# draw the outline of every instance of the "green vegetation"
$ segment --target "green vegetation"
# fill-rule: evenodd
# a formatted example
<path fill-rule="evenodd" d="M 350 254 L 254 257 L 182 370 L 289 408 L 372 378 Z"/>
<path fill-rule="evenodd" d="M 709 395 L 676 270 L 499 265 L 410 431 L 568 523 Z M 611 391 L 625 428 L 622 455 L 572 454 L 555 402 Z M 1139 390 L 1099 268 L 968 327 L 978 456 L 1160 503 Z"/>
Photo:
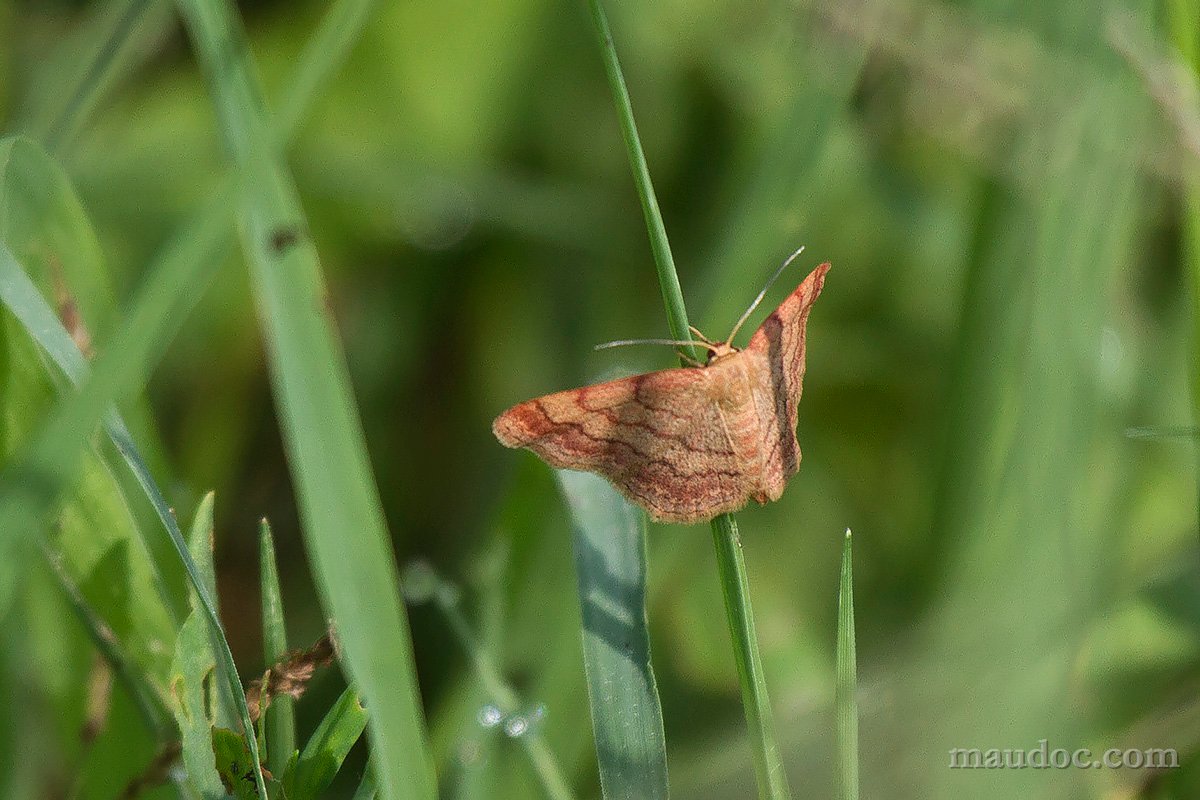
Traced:
<path fill-rule="evenodd" d="M 1200 794 L 1200 583 L 1197 289 L 1200 284 L 1200 6 L 1195 1 L 1017 4 L 999 2 L 601 3 L 271 3 L 43 0 L 0 9 L 0 384 L 0 798 L 39 798 L 502 798 L 1127 798 L 1172 800 Z M 807 246 L 748 323 L 751 328 L 819 261 L 834 264 L 809 326 L 808 369 L 798 432 L 805 459 L 781 501 L 703 526 L 657 526 L 595 476 L 556 472 L 492 439 L 490 420 L 514 401 L 675 363 L 666 347 L 592 351 L 597 341 L 726 331 L 783 257 Z M 1173 750 L 1178 767 L 951 769 L 954 750 L 1038 751 Z"/>

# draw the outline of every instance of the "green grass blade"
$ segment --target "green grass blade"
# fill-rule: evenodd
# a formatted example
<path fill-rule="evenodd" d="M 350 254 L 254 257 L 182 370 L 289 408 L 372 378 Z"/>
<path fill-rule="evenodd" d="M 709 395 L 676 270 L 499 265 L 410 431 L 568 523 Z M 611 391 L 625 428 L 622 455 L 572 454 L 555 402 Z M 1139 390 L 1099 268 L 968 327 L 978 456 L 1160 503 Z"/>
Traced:
<path fill-rule="evenodd" d="M 712 529 L 721 584 L 734 647 L 736 664 L 742 691 L 743 705 L 753 750 L 756 778 L 760 797 L 775 800 L 790 797 L 790 791 L 776 741 L 775 726 L 766 688 L 761 657 L 759 651 L 742 547 L 736 523 L 732 515 L 724 515 L 713 520 Z"/>
<path fill-rule="evenodd" d="M 179 243 L 191 243 L 194 257 L 192 275 L 174 283 L 175 288 L 190 283 L 193 288 L 158 327 L 158 339 L 151 344 L 146 365 L 156 363 L 192 306 L 198 299 L 217 267 L 223 262 L 229 243 L 228 210 L 234 205 L 236 186 L 232 177 L 221 183 L 201 212 L 172 238 L 173 242 L 146 272 L 157 277 L 173 272 L 172 263 L 178 267 Z M 277 134 L 281 142 L 288 143 L 319 89 L 342 63 L 367 21 L 376 0 L 342 0 L 331 7 L 300 58 L 297 73 L 283 99 L 284 111 Z M 87 374 L 87 364 L 71 337 L 14 258 L 0 258 L 0 298 L 72 383 L 79 386 Z M 115 412 L 110 414 L 105 428 L 166 529 L 177 556 L 186 562 L 187 557 L 181 532 L 167 502 L 159 490 L 124 421 Z M 6 151 L 24 147 L 39 155 L 37 146 L 21 138 L 5 141 Z M 167 295 L 174 290 L 163 280 L 142 295 Z M 131 395 L 140 391 L 140 382 L 127 391 Z"/>
<path fill-rule="evenodd" d="M 199 577 L 204 589 L 212 599 L 212 607 L 219 610 L 216 594 L 216 580 L 214 558 L 214 543 L 215 527 L 214 518 L 215 496 L 213 492 L 208 492 L 202 498 L 193 516 L 193 521 L 188 531 L 187 540 L 189 551 L 196 566 Z"/>
<path fill-rule="evenodd" d="M 837 634 L 836 687 L 837 727 L 840 782 L 839 799 L 844 800 L 857 800 L 859 796 L 858 713 L 856 696 L 857 682 L 855 631 L 853 600 L 852 537 L 848 528 L 844 539 L 839 588 L 839 608 Z"/>
<path fill-rule="evenodd" d="M 469 658 L 476 675 L 484 690 L 505 718 L 512 720 L 519 716 L 520 699 L 515 691 L 505 680 L 459 608 L 459 590 L 444 580 L 424 562 L 413 562 L 406 567 L 403 580 L 405 596 L 412 603 L 432 602 L 443 616 L 449 628 Z M 537 728 L 525 721 L 523 730 L 515 735 L 524 748 L 545 796 L 551 800 L 570 800 L 573 796 L 561 769 Z"/>
<path fill-rule="evenodd" d="M 165 742 L 177 735 L 168 713 L 166 699 L 144 671 L 136 665 L 115 633 L 94 611 L 83 596 L 79 587 L 67 573 L 55 554 L 43 547 L 45 559 L 68 604 L 100 655 L 110 666 L 132 700 L 139 714 L 156 740 Z"/>
<path fill-rule="evenodd" d="M 687 313 L 673 257 L 633 115 L 632 105 L 617 56 L 609 24 L 600 0 L 589 0 L 589 6 L 597 34 L 606 74 L 617 108 L 622 134 L 628 153 L 631 168 L 646 222 L 672 338 L 681 341 L 692 340 Z M 693 358 L 698 357 L 694 347 L 689 346 L 682 349 Z"/>
<path fill-rule="evenodd" d="M 326 715 L 308 742 L 292 770 L 285 776 L 284 783 L 286 795 L 290 800 L 316 800 L 328 787 L 333 780 L 350 750 L 360 737 L 367 723 L 368 713 L 353 687 L 348 687 Z"/>
<path fill-rule="evenodd" d="M 777 745 L 773 717 L 767 696 L 750 603 L 748 579 L 734 517 L 726 513 L 711 522 L 720 576 L 734 647 L 745 713 L 755 756 L 756 775 L 760 797 L 775 800 L 791 797 Z M 646 220 L 672 336 L 681 339 L 690 339 L 688 318 L 665 229 L 633 118 L 632 107 L 617 58 L 610 28 L 599 0 L 588 0 L 598 35 L 607 77 L 616 102 L 622 130 Z"/>
<path fill-rule="evenodd" d="M 644 516 L 601 477 L 588 473 L 559 470 L 556 475 L 573 517 L 573 541 L 581 607 L 584 661 L 601 782 L 605 800 L 651 800 L 669 795 L 662 712 L 651 662 L 645 605 L 647 564 Z"/>
<path fill-rule="evenodd" d="M 354 45 L 360 37 L 378 4 L 378 0 L 341 0 L 332 5 L 321 21 L 316 32 L 306 45 L 298 61 L 298 66 L 281 101 L 275 123 L 276 130 L 285 134 L 284 140 L 298 129 L 311 103 L 333 74 L 342 66 Z"/>
<path fill-rule="evenodd" d="M 0 480 L 0 497 L 14 501 L 5 505 L 10 523 L 2 527 L 2 535 L 21 536 L 35 532 L 69 478 L 87 437 L 108 413 L 108 428 L 118 447 L 128 454 L 132 444 L 123 423 L 108 411 L 110 404 L 131 394 L 130 386 L 141 386 L 149 370 L 150 354 L 178 316 L 185 316 L 186 292 L 199 269 L 207 264 L 208 251 L 190 241 L 177 241 L 135 299 L 120 331 L 104 349 L 88 376 L 83 358 L 14 255 L 5 245 L 0 244 L 0 298 L 72 381 L 84 385 L 80 393 L 67 397 L 22 453 L 13 459 L 5 473 L 9 480 Z M 3 142 L 3 159 L 46 159 L 41 150 L 24 139 Z M 164 501 L 162 513 L 180 556 L 187 562 L 186 545 Z M 151 482 L 143 463 L 138 479 Z M 189 570 L 194 581 L 200 581 L 193 564 Z M 29 475 L 35 476 L 36 487 L 28 484 Z"/>
<path fill-rule="evenodd" d="M 214 511 L 215 507 L 215 493 L 211 491 L 203 496 L 195 512 L 187 536 L 188 547 L 193 561 L 196 565 L 206 594 L 211 598 L 212 609 L 219 619 L 220 608 L 216 585 L 216 576 L 214 559 L 215 537 Z M 210 704 L 214 723 L 219 727 L 232 728 L 238 716 L 237 710 L 231 705 L 229 692 L 213 692 Z M 213 644 L 213 663 L 220 663 L 222 649 L 227 648 L 222 634 L 214 634 Z"/>
<path fill-rule="evenodd" d="M 361 781 L 353 796 L 352 800 L 375 800 L 378 795 L 378 790 L 372 773 L 368 770 Z"/>
<path fill-rule="evenodd" d="M 43 130 L 34 130 L 44 141 L 48 150 L 57 151 L 82 124 L 89 112 L 96 106 L 105 90 L 111 85 L 128 55 L 128 47 L 139 27 L 146 19 L 154 6 L 166 6 L 161 0 L 126 0 L 119 6 L 113 5 L 102 10 L 95 24 L 84 28 L 95 40 L 88 49 L 92 51 L 86 58 L 80 59 L 79 42 L 70 42 L 72 66 L 83 62 L 73 86 L 69 87 L 61 106 L 50 110 Z M 67 53 L 55 53 L 58 58 L 66 57 Z"/>
<path fill-rule="evenodd" d="M 325 605 L 336 625 L 348 673 L 371 706 L 372 759 L 384 798 L 433 797 L 436 791 L 431 757 L 426 742 L 407 622 L 398 590 L 398 575 L 349 382 L 346 365 L 326 308 L 319 262 L 306 237 L 306 221 L 290 177 L 280 163 L 245 39 L 230 3 L 182 0 L 178 3 L 209 80 L 225 138 L 243 178 L 243 192 L 240 205 L 244 251 L 251 266 L 256 298 L 268 347 L 274 390 L 300 507 L 307 546 Z"/>
<path fill-rule="evenodd" d="M 262 604 L 264 655 L 265 663 L 269 666 L 276 663 L 288 653 L 286 631 L 273 538 L 269 523 L 263 518 L 260 528 L 260 573 Z M 264 725 L 266 733 L 267 767 L 274 775 L 281 775 L 294 751 L 296 738 L 294 700 L 284 693 L 273 698 L 264 712 Z"/>
<path fill-rule="evenodd" d="M 193 611 L 183 623 L 176 640 L 174 662 L 171 669 L 171 691 L 175 700 L 173 708 L 181 736 L 182 760 L 191 786 L 205 800 L 225 800 L 225 790 L 215 764 L 212 729 L 213 723 L 206 685 L 216 669 L 214 638 L 210 633 L 202 591 L 192 588 Z M 210 537 L 212 526 L 212 498 L 211 493 L 198 508 L 188 535 L 188 551 L 196 571 L 196 585 L 208 591 L 210 576 L 214 575 Z"/>

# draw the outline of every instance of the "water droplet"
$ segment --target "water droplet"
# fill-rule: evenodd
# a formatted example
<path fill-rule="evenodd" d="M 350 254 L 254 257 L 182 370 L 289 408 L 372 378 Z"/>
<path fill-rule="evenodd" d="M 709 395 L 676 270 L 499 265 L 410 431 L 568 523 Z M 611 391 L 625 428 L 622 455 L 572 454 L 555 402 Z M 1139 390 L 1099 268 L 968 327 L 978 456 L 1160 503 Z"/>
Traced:
<path fill-rule="evenodd" d="M 512 738 L 517 738 L 525 734 L 529 728 L 529 721 L 523 716 L 514 714 L 505 721 L 504 730 L 505 734 Z"/>
<path fill-rule="evenodd" d="M 494 727 L 504 719 L 504 714 L 496 705 L 489 704 L 482 707 L 477 716 L 478 721 L 481 726 L 488 728 Z"/>

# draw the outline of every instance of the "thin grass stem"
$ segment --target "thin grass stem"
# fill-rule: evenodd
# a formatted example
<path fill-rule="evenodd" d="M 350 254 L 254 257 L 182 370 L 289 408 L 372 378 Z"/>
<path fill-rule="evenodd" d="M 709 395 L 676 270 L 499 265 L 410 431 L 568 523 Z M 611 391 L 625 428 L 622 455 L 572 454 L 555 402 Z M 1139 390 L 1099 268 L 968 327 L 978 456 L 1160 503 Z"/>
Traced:
<path fill-rule="evenodd" d="M 755 774 L 760 798 L 764 800 L 784 800 L 791 797 L 787 779 L 778 748 L 772 711 L 770 706 L 758 644 L 743 552 L 736 522 L 732 515 L 727 514 L 712 520 L 712 531 L 719 573 L 734 650 L 746 720 L 753 750 Z"/>
<path fill-rule="evenodd" d="M 616 103 L 622 136 L 627 149 L 634 180 L 645 218 L 672 337 L 676 340 L 689 340 L 689 324 L 681 288 L 661 213 L 652 184 L 647 163 L 635 123 L 631 102 L 618 59 L 606 15 L 599 0 L 588 0 L 599 41 L 605 72 Z M 690 346 L 685 352 L 694 359 L 699 356 Z"/>
<path fill-rule="evenodd" d="M 727 513 L 711 521 L 720 577 L 734 648 L 745 714 L 752 744 L 759 796 L 765 800 L 780 800 L 791 797 L 779 752 L 754 626 L 746 569 L 734 518 Z M 689 338 L 690 327 L 680 285 L 668 239 L 633 116 L 632 106 L 619 63 L 608 21 L 599 0 L 589 0 L 589 6 L 596 28 L 606 73 L 615 101 L 634 179 L 645 217 L 672 337 L 681 340 Z"/>
<path fill-rule="evenodd" d="M 852 532 L 847 528 L 844 539 L 839 588 L 839 609 L 837 633 L 836 681 L 836 702 L 839 772 L 840 781 L 839 800 L 858 800 L 859 794 L 858 713 L 856 696 L 857 682 L 855 629 L 853 599 Z"/>

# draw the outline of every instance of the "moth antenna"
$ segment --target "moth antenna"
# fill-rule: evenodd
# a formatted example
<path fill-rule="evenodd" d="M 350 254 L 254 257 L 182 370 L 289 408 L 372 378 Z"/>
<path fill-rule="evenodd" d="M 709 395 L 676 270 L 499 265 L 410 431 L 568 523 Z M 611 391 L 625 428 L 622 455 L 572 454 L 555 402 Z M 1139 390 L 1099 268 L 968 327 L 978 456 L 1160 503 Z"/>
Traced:
<path fill-rule="evenodd" d="M 708 341 L 685 340 L 653 339 L 633 339 L 631 340 L 620 340 L 599 344 L 594 347 L 595 350 L 607 349 L 622 346 L 650 344 L 655 345 L 664 345 L 677 347 L 698 346 L 715 352 L 717 345 Z"/>
<path fill-rule="evenodd" d="M 695 326 L 689 325 L 689 331 L 695 335 L 701 342 L 715 345 L 716 343 L 712 341 L 699 330 Z"/>
<path fill-rule="evenodd" d="M 739 319 L 726 340 L 726 344 L 730 344 L 742 326 L 764 298 L 768 290 L 775 281 L 790 264 L 804 252 L 806 246 L 802 246 L 789 256 L 769 279 L 748 308 Z"/>

